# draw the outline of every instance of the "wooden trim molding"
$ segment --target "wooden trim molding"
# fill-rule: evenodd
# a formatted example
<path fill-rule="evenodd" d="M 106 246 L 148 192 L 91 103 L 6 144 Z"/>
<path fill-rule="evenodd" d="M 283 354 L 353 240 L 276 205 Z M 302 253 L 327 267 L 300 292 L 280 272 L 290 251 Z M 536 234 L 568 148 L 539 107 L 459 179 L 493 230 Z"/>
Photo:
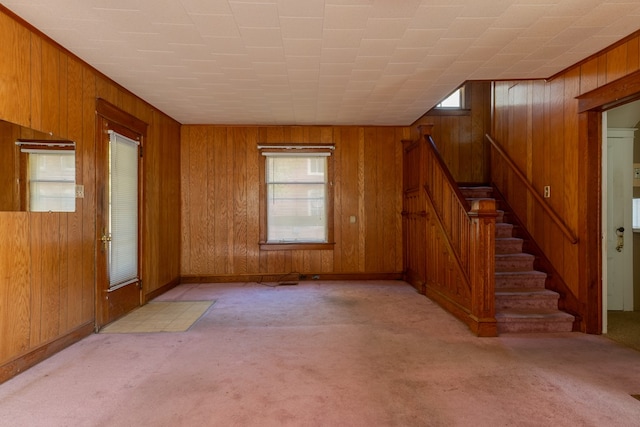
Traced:
<path fill-rule="evenodd" d="M 96 99 L 96 112 L 108 120 L 134 132 L 141 135 L 146 136 L 148 124 L 132 115 L 124 112 L 117 107 L 101 98 Z"/>
<path fill-rule="evenodd" d="M 321 243 L 272 243 L 260 242 L 259 246 L 261 250 L 333 250 L 335 246 L 335 242 Z"/>
<path fill-rule="evenodd" d="M 148 302 L 161 295 L 180 284 L 180 279 L 181 278 L 177 277 L 172 280 L 164 285 L 148 293 L 143 295 L 143 299 L 142 304 L 146 304 Z"/>
<path fill-rule="evenodd" d="M 293 280 L 298 281 L 343 281 L 358 280 L 362 281 L 367 280 L 403 280 L 403 272 L 354 273 L 319 273 L 307 272 L 303 273 L 293 272 L 278 274 L 279 273 L 255 274 L 225 275 L 186 275 L 180 277 L 180 284 L 191 283 L 224 283 L 247 282 L 268 282 L 289 281 Z"/>
<path fill-rule="evenodd" d="M 578 112 L 581 113 L 591 110 L 598 111 L 604 111 L 621 105 L 626 103 L 640 99 L 640 70 L 611 82 L 591 91 L 577 97 L 578 101 Z"/>
<path fill-rule="evenodd" d="M 56 353 L 90 335 L 94 332 L 94 322 L 90 321 L 67 333 L 54 340 L 44 344 L 0 366 L 0 384 L 46 359 Z"/>
<path fill-rule="evenodd" d="M 259 174 L 260 178 L 259 189 L 259 244 L 260 250 L 333 250 L 335 246 L 334 239 L 334 156 L 333 154 L 334 144 L 312 143 L 298 144 L 270 143 L 264 145 L 271 147 L 268 149 L 258 149 L 259 161 Z M 312 242 L 293 242 L 279 243 L 267 241 L 267 197 L 266 168 L 267 156 L 263 155 L 264 152 L 271 153 L 285 153 L 291 151 L 284 147 L 291 147 L 296 146 L 296 150 L 290 150 L 299 153 L 328 153 L 326 165 L 327 169 L 326 174 L 327 183 L 326 188 L 326 214 L 327 242 L 314 243 Z M 310 148 L 305 148 L 305 146 L 322 146 L 327 147 L 322 149 Z"/>

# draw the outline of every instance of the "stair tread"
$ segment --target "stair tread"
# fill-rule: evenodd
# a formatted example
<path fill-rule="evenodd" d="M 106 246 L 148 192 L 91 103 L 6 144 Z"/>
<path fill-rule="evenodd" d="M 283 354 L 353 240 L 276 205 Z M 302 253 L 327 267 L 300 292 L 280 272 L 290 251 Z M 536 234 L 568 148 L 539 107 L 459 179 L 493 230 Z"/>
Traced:
<path fill-rule="evenodd" d="M 528 253 L 522 252 L 518 253 L 508 254 L 496 254 L 496 256 L 505 257 L 513 257 L 530 258 L 534 258 L 534 255 Z"/>
<path fill-rule="evenodd" d="M 523 239 L 522 238 L 512 237 L 496 237 L 495 239 L 496 243 L 498 241 L 523 241 Z"/>

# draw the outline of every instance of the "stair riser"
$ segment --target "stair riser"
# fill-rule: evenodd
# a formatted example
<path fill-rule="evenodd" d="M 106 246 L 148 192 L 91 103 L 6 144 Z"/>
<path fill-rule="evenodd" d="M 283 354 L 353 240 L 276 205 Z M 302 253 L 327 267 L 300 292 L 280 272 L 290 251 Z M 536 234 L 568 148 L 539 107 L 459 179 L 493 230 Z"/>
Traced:
<path fill-rule="evenodd" d="M 508 272 L 525 271 L 529 271 L 533 270 L 533 257 L 512 257 L 506 256 L 496 257 L 495 272 Z"/>
<path fill-rule="evenodd" d="M 558 309 L 558 296 L 538 297 L 525 296 L 521 297 L 505 296 L 496 295 L 495 305 L 496 303 L 496 310 L 523 309 Z"/>
<path fill-rule="evenodd" d="M 544 289 L 546 280 L 544 276 L 524 276 L 520 277 L 508 276 L 504 277 L 497 275 L 495 279 L 495 290 L 513 288 L 538 289 Z"/>
<path fill-rule="evenodd" d="M 551 322 L 545 321 L 510 321 L 506 322 L 498 321 L 497 324 L 498 334 L 511 333 L 544 333 L 571 332 L 573 328 L 573 321 L 566 320 L 564 321 Z"/>
<path fill-rule="evenodd" d="M 505 239 L 495 239 L 495 254 L 509 254 L 522 253 L 522 249 L 523 241 L 518 239 L 519 240 Z"/>
<path fill-rule="evenodd" d="M 477 187 L 472 187 L 470 188 L 460 188 L 462 195 L 466 198 L 492 198 L 493 189 L 485 187 Z"/>
<path fill-rule="evenodd" d="M 513 233 L 513 228 L 512 224 L 502 223 L 496 223 L 495 232 L 495 237 L 498 238 L 508 238 L 512 237 Z"/>

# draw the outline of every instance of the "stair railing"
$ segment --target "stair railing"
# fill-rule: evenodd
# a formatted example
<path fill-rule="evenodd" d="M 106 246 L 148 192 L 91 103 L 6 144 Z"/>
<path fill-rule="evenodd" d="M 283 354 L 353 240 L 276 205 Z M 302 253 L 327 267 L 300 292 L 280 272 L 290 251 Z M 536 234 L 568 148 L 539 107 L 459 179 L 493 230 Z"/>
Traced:
<path fill-rule="evenodd" d="M 527 192 L 531 194 L 537 203 L 559 228 L 564 235 L 572 244 L 576 244 L 578 242 L 578 238 L 545 200 L 540 195 L 538 191 L 533 186 L 506 152 L 491 136 L 487 134 L 486 137 L 492 148 L 504 161 L 510 170 L 523 184 Z"/>
<path fill-rule="evenodd" d="M 425 287 L 425 294 L 468 324 L 472 331 L 479 336 L 495 336 L 497 332 L 495 317 L 495 222 L 497 214 L 494 199 L 476 199 L 469 204 L 461 193 L 448 168 L 444 162 L 431 136 L 432 125 L 419 126 L 421 137 L 424 141 L 423 160 L 421 165 L 423 169 L 425 200 L 427 220 L 425 261 L 427 265 L 427 275 Z"/>

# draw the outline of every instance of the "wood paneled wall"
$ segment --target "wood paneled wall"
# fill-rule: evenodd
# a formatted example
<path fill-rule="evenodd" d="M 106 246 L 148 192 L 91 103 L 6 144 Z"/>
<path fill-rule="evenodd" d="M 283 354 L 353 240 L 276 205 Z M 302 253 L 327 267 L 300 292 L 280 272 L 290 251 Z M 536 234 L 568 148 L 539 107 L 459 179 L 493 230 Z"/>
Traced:
<path fill-rule="evenodd" d="M 629 76 L 640 69 L 640 37 L 636 34 L 546 81 L 541 80 L 496 82 L 494 87 L 493 136 L 504 148 L 541 195 L 546 185 L 551 186 L 551 197 L 546 199 L 555 211 L 578 236 L 578 244 L 572 245 L 517 183 L 517 179 L 509 173 L 497 167 L 492 168 L 493 177 L 514 209 L 565 281 L 585 307 L 594 296 L 587 293 L 587 286 L 597 287 L 599 278 L 588 277 L 585 272 L 589 270 L 589 265 L 599 265 L 600 260 L 592 249 L 587 247 L 597 229 L 589 225 L 588 218 L 598 216 L 598 211 L 588 211 L 587 202 L 587 194 L 599 194 L 599 159 L 588 153 L 599 153 L 599 147 L 591 147 L 587 136 L 588 126 L 586 114 L 578 111 L 579 103 L 576 97 L 613 84 L 622 77 Z M 615 94 L 611 93 L 610 101 L 615 101 Z"/>
<path fill-rule="evenodd" d="M 179 190 L 179 124 L 106 78 L 0 6 L 0 119 L 76 141 L 76 161 L 77 183 L 85 186 L 85 197 L 77 200 L 75 213 L 0 212 L 0 382 L 12 375 L 65 343 L 66 336 L 75 339 L 93 330 L 95 299 L 96 184 L 94 171 L 95 151 L 95 99 L 100 97 L 150 124 L 145 149 L 144 201 L 143 205 L 145 222 L 143 264 L 144 293 L 148 294 L 179 277 Z"/>
<path fill-rule="evenodd" d="M 464 84 L 466 109 L 460 110 L 432 109 L 416 121 L 415 125 L 428 124 L 433 124 L 432 136 L 440 153 L 456 182 L 471 183 L 487 183 L 489 179 L 488 157 L 489 151 L 484 135 L 489 132 L 491 124 L 491 83 L 484 81 L 471 81 Z M 416 135 L 411 139 L 417 139 Z"/>
<path fill-rule="evenodd" d="M 182 247 L 181 272 L 184 277 L 227 277 L 231 279 L 255 275 L 281 275 L 289 273 L 341 274 L 358 273 L 398 273 L 402 271 L 402 150 L 401 139 L 408 137 L 408 128 L 382 127 L 347 127 L 277 126 L 263 127 L 183 126 L 181 139 L 182 185 Z M 263 251 L 259 250 L 259 162 L 258 143 L 335 143 L 334 160 L 334 235 L 336 244 L 334 250 L 309 250 Z M 350 223 L 349 216 L 357 217 L 356 223 Z"/>

